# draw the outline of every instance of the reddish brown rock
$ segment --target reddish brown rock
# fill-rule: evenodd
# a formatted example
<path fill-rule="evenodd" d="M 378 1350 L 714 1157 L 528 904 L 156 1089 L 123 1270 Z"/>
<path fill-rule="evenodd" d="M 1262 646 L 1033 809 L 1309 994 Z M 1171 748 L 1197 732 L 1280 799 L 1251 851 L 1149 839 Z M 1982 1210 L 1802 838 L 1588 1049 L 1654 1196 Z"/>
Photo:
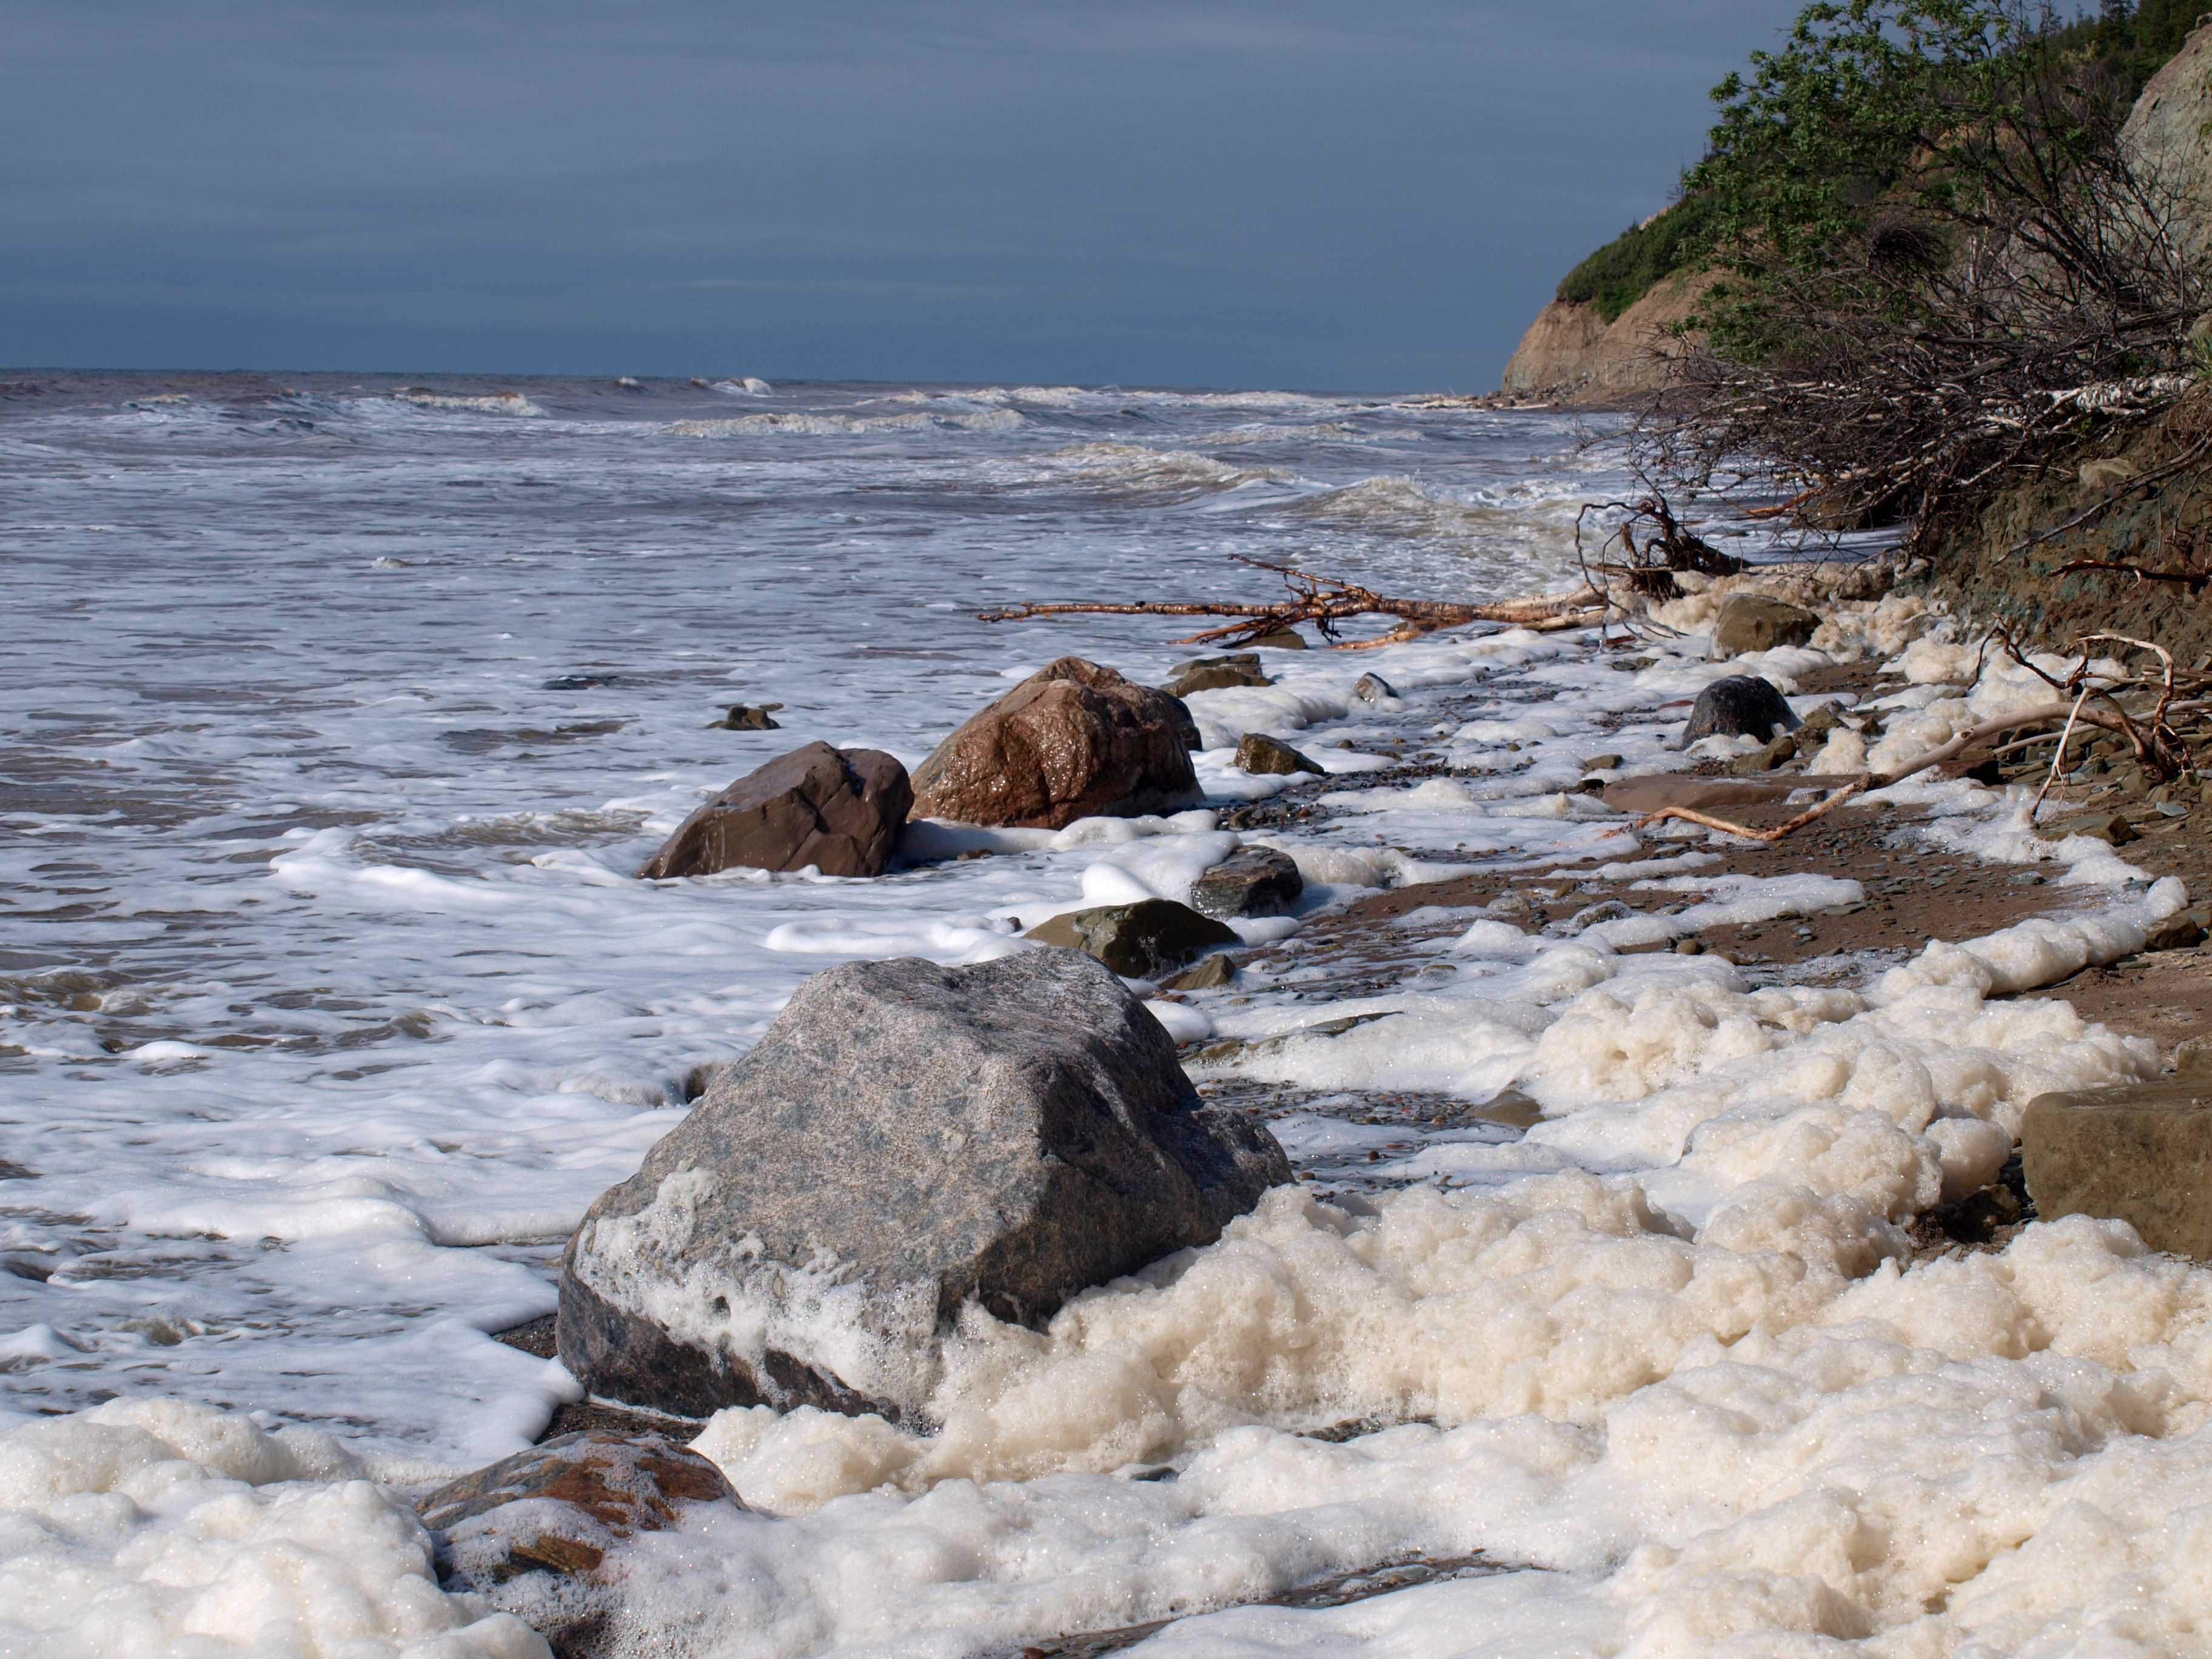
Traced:
<path fill-rule="evenodd" d="M 1176 698 L 1078 657 L 1055 661 L 968 720 L 937 749 L 915 774 L 915 814 L 978 824 L 1060 829 L 1085 816 L 1127 816 L 1179 810 L 1200 795 L 1182 734 L 1190 717 Z"/>
<path fill-rule="evenodd" d="M 660 1436 L 586 1431 L 561 1437 L 440 1487 L 417 1505 L 425 1524 L 436 1534 L 438 1576 L 447 1589 L 482 1594 L 496 1610 L 512 1613 L 544 1636 L 561 1659 L 580 1659 L 618 1647 L 623 1612 L 615 1576 L 601 1567 L 633 1535 L 675 1525 L 689 1506 L 712 1504 L 742 1509 L 742 1503 L 713 1462 Z"/>
<path fill-rule="evenodd" d="M 649 879 L 707 874 L 735 866 L 793 872 L 812 865 L 829 876 L 864 877 L 883 873 L 913 802 L 912 787 L 903 765 L 889 754 L 872 750 L 842 750 L 818 740 L 766 763 L 693 812 L 637 874 Z"/>

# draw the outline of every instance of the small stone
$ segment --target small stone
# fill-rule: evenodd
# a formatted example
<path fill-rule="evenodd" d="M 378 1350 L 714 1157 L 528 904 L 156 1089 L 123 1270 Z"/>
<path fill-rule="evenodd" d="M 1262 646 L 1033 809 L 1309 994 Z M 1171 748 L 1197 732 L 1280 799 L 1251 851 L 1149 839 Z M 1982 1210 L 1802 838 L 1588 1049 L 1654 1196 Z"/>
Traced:
<path fill-rule="evenodd" d="M 2028 1103 L 2020 1133 L 2026 1182 L 2039 1219 L 2047 1223 L 2075 1213 L 2126 1220 L 2150 1248 L 2203 1259 L 2212 1255 L 2212 1186 L 2199 1175 L 2212 1161 L 2212 1079 L 2185 1079 L 2039 1096 Z"/>
<path fill-rule="evenodd" d="M 1766 679 L 1748 676 L 1731 676 L 1710 683 L 1698 696 L 1682 734 L 1684 746 L 1709 735 L 1749 735 L 1765 743 L 1778 726 L 1782 732 L 1794 732 L 1801 723 L 1778 690 Z"/>
<path fill-rule="evenodd" d="M 1845 724 L 1838 713 L 1834 703 L 1824 703 L 1803 718 L 1799 731 L 1800 738 L 1820 738 Z"/>
<path fill-rule="evenodd" d="M 1352 688 L 1354 696 L 1361 701 L 1375 704 L 1400 696 L 1390 684 L 1376 673 L 1364 673 Z"/>
<path fill-rule="evenodd" d="M 2191 948 L 2203 942 L 2207 938 L 2207 930 L 2197 917 L 2184 910 L 2150 925 L 2146 933 L 2145 951 L 2154 952 Z"/>
<path fill-rule="evenodd" d="M 1624 757 L 1619 754 L 1609 753 L 1595 756 L 1586 758 L 1581 763 L 1585 772 L 1591 772 L 1619 769 L 1622 765 Z"/>
<path fill-rule="evenodd" d="M 1807 644 L 1821 622 L 1814 612 L 1762 594 L 1739 593 L 1727 597 L 1716 617 L 1712 636 L 1716 656 L 1726 657 Z"/>
<path fill-rule="evenodd" d="M 1522 1091 L 1509 1086 L 1480 1106 L 1468 1110 L 1469 1116 L 1515 1127 L 1529 1128 L 1542 1119 L 1543 1110 L 1540 1103 Z"/>
<path fill-rule="evenodd" d="M 1768 743 L 1759 750 L 1737 757 L 1729 763 L 1730 775 L 1744 776 L 1757 775 L 1773 771 L 1795 757 L 1796 751 L 1794 738 L 1784 735 Z"/>
<path fill-rule="evenodd" d="M 1270 848 L 1250 846 L 1205 872 L 1194 885 L 1189 902 L 1200 912 L 1214 917 L 1282 915 L 1304 891 L 1304 881 L 1295 862 L 1288 854 Z"/>
<path fill-rule="evenodd" d="M 1058 916 L 1029 931 L 1024 937 L 1042 943 L 1083 951 L 1127 979 L 1158 980 L 1210 946 L 1242 943 L 1236 933 L 1220 922 L 1174 901 L 1156 898 L 1133 904 L 1097 907 Z"/>
<path fill-rule="evenodd" d="M 1675 953 L 1689 956 L 1704 954 L 1707 949 L 1703 940 L 1696 937 L 1692 936 L 1679 939 L 1674 943 L 1673 949 Z"/>
<path fill-rule="evenodd" d="M 1274 684 L 1271 678 L 1254 667 L 1239 664 L 1220 663 L 1192 666 L 1163 689 L 1174 697 L 1183 698 L 1198 692 L 1239 687 L 1264 687 Z"/>
<path fill-rule="evenodd" d="M 2039 837 L 2060 841 L 2074 836 L 2087 836 L 2117 847 L 2138 839 L 2135 828 L 2120 814 L 2112 812 L 2085 812 L 2058 819 L 2036 828 Z"/>
<path fill-rule="evenodd" d="M 1264 733 L 1245 733 L 1239 741 L 1234 761 L 1238 769 L 1250 775 L 1291 775 L 1302 772 L 1322 775 L 1326 769 L 1297 750 Z"/>
<path fill-rule="evenodd" d="M 1228 955 L 1217 952 L 1208 956 L 1198 963 L 1164 982 L 1164 988 L 1181 992 L 1219 988 L 1232 983 L 1236 971 L 1236 963 Z"/>

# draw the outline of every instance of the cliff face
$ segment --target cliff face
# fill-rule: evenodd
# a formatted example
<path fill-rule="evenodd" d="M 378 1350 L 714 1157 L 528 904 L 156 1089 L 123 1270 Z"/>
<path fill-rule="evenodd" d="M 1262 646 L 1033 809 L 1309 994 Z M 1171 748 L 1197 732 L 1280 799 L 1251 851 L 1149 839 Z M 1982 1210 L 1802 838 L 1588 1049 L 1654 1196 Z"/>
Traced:
<path fill-rule="evenodd" d="M 1505 370 L 1501 390 L 1510 394 L 1552 393 L 1559 401 L 1583 406 L 1630 403 L 1664 385 L 1667 361 L 1676 349 L 1669 331 L 1689 318 L 1717 278 L 1713 273 L 1701 272 L 1662 280 L 1608 326 L 1594 304 L 1553 301 L 1531 325 Z"/>
<path fill-rule="evenodd" d="M 2120 143 L 2155 192 L 2167 198 L 2164 204 L 2184 254 L 2202 265 L 2212 259 L 2212 28 L 2200 28 L 2148 82 L 2122 129 Z"/>

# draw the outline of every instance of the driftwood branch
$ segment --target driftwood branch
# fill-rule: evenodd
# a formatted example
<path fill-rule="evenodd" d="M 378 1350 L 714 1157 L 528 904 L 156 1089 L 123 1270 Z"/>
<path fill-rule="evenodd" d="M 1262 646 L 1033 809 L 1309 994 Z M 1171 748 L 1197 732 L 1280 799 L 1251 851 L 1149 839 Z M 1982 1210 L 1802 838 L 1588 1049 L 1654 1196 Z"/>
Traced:
<path fill-rule="evenodd" d="M 1291 597 L 1272 604 L 1200 601 L 1071 602 L 1028 603 L 978 614 L 983 622 L 1019 621 L 1078 614 L 1146 615 L 1231 617 L 1237 620 L 1177 640 L 1180 644 L 1244 643 L 1302 623 L 1311 623 L 1338 649 L 1359 649 L 1413 639 L 1437 629 L 1488 622 L 1549 631 L 1589 626 L 1603 620 L 1607 600 L 1603 590 L 1589 586 L 1575 592 L 1467 604 L 1389 596 L 1340 579 L 1238 556 L 1238 562 L 1280 575 Z M 1336 623 L 1364 614 L 1396 617 L 1400 626 L 1376 640 L 1348 642 L 1336 638 Z"/>

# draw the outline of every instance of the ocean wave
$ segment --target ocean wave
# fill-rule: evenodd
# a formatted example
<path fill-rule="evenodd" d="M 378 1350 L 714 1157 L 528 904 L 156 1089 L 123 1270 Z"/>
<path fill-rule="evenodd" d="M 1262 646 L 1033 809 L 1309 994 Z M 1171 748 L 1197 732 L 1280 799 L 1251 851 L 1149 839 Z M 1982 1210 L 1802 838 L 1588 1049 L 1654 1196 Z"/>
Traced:
<path fill-rule="evenodd" d="M 1170 493 L 1183 498 L 1230 490 L 1254 482 L 1291 482 L 1297 475 L 1281 468 L 1241 468 L 1194 451 L 1112 442 L 1095 442 L 1072 446 L 1052 452 L 1043 459 L 1085 480 L 1121 490 Z"/>
<path fill-rule="evenodd" d="M 927 430 L 933 428 L 969 431 L 1012 431 L 1024 424 L 1022 416 L 1012 410 L 995 410 L 968 415 L 945 415 L 931 411 L 886 416 L 854 416 L 813 413 L 764 413 L 726 419 L 678 421 L 661 428 L 667 433 L 680 436 L 726 437 L 770 433 L 799 435 L 832 435 Z"/>
<path fill-rule="evenodd" d="M 1524 521 L 1527 513 L 1483 501 L 1471 502 L 1450 496 L 1431 494 L 1404 474 L 1372 477 L 1352 485 L 1306 498 L 1291 509 L 1303 515 L 1389 534 L 1411 536 L 1470 535 L 1488 532 Z"/>
<path fill-rule="evenodd" d="M 547 412 L 517 391 L 480 396 L 457 396 L 440 394 L 419 388 L 406 388 L 389 393 L 391 399 L 423 408 L 524 416 L 542 416 Z"/>
<path fill-rule="evenodd" d="M 1301 441 L 1348 443 L 1418 441 L 1424 435 L 1413 429 L 1404 428 L 1376 428 L 1364 431 L 1341 422 L 1321 422 L 1274 426 L 1255 422 L 1194 435 L 1192 442 L 1225 447 L 1273 442 Z"/>
<path fill-rule="evenodd" d="M 712 383 L 710 389 L 720 393 L 736 396 L 761 396 L 769 394 L 773 389 L 770 383 L 755 377 L 731 377 Z"/>

